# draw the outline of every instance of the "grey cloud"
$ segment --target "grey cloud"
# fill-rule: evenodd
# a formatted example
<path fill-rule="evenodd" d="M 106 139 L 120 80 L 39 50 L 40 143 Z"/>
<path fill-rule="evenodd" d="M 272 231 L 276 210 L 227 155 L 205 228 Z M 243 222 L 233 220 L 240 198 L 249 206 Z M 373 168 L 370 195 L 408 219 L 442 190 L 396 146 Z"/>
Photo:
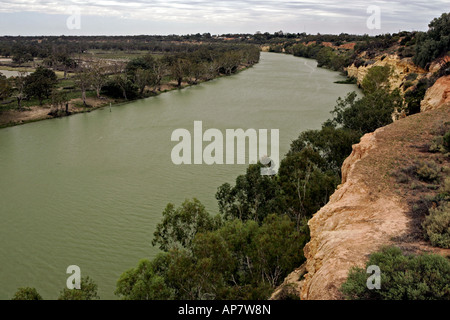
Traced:
<path fill-rule="evenodd" d="M 68 14 L 68 8 L 74 5 L 78 6 L 86 20 L 91 16 L 100 16 L 119 21 L 125 19 L 140 21 L 139 26 L 146 23 L 153 25 L 158 24 L 163 30 L 165 25 L 172 24 L 183 25 L 178 33 L 187 33 L 194 29 L 200 31 L 202 24 L 208 27 L 212 32 L 223 33 L 236 29 L 242 32 L 253 32 L 257 30 L 271 31 L 282 30 L 293 32 L 301 32 L 300 25 L 304 25 L 308 32 L 335 33 L 344 32 L 365 33 L 365 22 L 368 16 L 366 10 L 369 5 L 376 5 L 381 7 L 382 30 L 378 33 L 393 32 L 406 28 L 420 30 L 424 30 L 431 19 L 440 15 L 448 6 L 448 1 L 441 0 L 419 1 L 415 0 L 383 1 L 344 0 L 338 2 L 329 0 L 321 2 L 296 0 L 235 0 L 231 1 L 215 0 L 130 0 L 65 0 L 61 1 L 43 0 L 0 0 L 0 12 L 2 16 L 14 13 L 33 12 L 36 16 L 61 15 Z M 114 26 L 111 26 L 111 32 L 114 33 Z M 136 30 L 137 34 L 142 33 Z"/>

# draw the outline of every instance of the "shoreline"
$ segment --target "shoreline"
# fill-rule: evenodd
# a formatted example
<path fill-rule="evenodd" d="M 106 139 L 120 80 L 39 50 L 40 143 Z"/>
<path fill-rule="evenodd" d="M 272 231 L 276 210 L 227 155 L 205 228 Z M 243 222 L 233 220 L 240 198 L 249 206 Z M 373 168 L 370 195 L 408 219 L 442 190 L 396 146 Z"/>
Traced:
<path fill-rule="evenodd" d="M 15 109 L 0 112 L 0 130 L 5 128 L 12 127 L 35 122 L 72 116 L 73 115 L 83 113 L 87 113 L 107 107 L 111 104 L 111 107 L 120 105 L 157 96 L 164 93 L 176 90 L 180 90 L 224 77 L 236 75 L 252 67 L 259 62 L 248 66 L 240 66 L 236 72 L 230 75 L 221 74 L 213 79 L 203 80 L 190 84 L 186 82 L 182 82 L 181 86 L 177 88 L 175 81 L 171 81 L 159 85 L 155 91 L 151 91 L 145 96 L 129 100 L 110 98 L 102 96 L 100 98 L 94 97 L 89 97 L 85 99 L 89 107 L 79 107 L 76 105 L 82 103 L 81 98 L 71 99 L 69 102 L 69 114 L 65 114 L 60 116 L 53 116 L 48 114 L 52 109 L 51 105 L 47 104 L 40 106 L 39 105 L 28 107 L 24 110 L 20 111 Z"/>

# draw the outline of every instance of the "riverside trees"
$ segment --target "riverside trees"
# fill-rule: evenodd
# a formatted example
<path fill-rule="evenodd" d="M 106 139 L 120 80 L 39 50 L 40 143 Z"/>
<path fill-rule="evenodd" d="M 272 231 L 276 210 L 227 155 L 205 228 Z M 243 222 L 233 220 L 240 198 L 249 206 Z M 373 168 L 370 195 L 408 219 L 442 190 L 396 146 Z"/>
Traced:
<path fill-rule="evenodd" d="M 221 46 L 205 45 L 203 46 L 198 46 L 195 51 L 175 54 L 171 55 L 167 54 L 158 59 L 149 54 L 144 57 L 131 60 L 126 67 L 127 79 L 137 86 L 140 95 L 143 94 L 146 86 L 151 87 L 155 92 L 156 87 L 161 84 L 162 79 L 165 77 L 176 82 L 176 87 L 181 87 L 183 82 L 194 84 L 214 78 L 221 74 L 229 75 L 236 72 L 240 66 L 249 66 L 259 61 L 259 48 L 249 45 L 237 45 Z"/>
<path fill-rule="evenodd" d="M 40 106 L 42 104 L 44 96 L 47 100 L 50 96 L 53 88 L 56 84 L 57 80 L 57 76 L 52 70 L 42 67 L 38 67 L 35 72 L 31 73 L 30 75 L 26 77 L 25 82 L 25 91 L 28 96 L 34 96 L 38 98 Z"/>
<path fill-rule="evenodd" d="M 33 63 L 40 65 L 31 76 L 21 73 L 16 77 L 9 79 L 0 78 L 0 100 L 7 100 L 12 97 L 17 99 L 18 110 L 22 110 L 23 100 L 31 101 L 26 104 L 31 106 L 35 97 L 41 106 L 45 101 L 54 104 L 50 97 L 55 86 L 72 98 L 77 89 L 85 106 L 87 106 L 87 97 L 88 91 L 94 90 L 98 99 L 102 94 L 115 98 L 128 100 L 155 94 L 165 84 L 168 88 L 181 87 L 186 83 L 190 85 L 209 80 L 221 75 L 228 75 L 236 72 L 242 68 L 250 66 L 259 61 L 259 48 L 253 45 L 230 43 L 184 43 L 170 44 L 170 50 L 163 50 L 163 54 L 155 47 L 144 56 L 129 60 L 121 59 L 106 59 L 95 57 L 90 58 L 83 56 L 90 40 L 83 38 L 75 39 L 74 43 L 62 41 L 46 46 L 42 46 L 47 40 L 40 42 L 29 42 L 28 38 L 18 39 L 19 44 L 9 44 L 10 38 L 0 38 L 0 53 L 9 56 L 17 53 L 18 57 L 28 52 L 32 58 L 36 58 Z M 63 77 L 58 81 L 55 72 L 51 69 L 65 72 Z M 2 107 L 11 109 L 12 102 L 5 102 Z M 115 38 L 106 40 L 114 42 Z"/>

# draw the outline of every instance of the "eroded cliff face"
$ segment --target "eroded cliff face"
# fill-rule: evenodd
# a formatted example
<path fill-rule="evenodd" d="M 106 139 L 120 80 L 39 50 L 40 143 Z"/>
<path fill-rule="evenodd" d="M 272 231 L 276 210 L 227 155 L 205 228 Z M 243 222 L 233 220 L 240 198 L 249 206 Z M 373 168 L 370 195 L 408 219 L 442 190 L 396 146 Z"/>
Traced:
<path fill-rule="evenodd" d="M 417 146 L 429 144 L 435 136 L 431 133 L 444 122 L 450 121 L 450 106 L 443 104 L 440 108 L 406 117 L 362 137 L 360 143 L 353 146 L 353 150 L 342 166 L 342 183 L 331 197 L 328 203 L 317 212 L 309 222 L 311 239 L 304 249 L 307 262 L 287 277 L 284 284 L 274 292 L 271 299 L 281 299 L 288 295 L 296 295 L 305 300 L 341 299 L 340 288 L 352 266 L 364 267 L 369 255 L 386 245 L 395 245 L 411 252 L 431 251 L 443 254 L 450 255 L 450 249 L 437 249 L 429 246 L 427 242 L 411 238 L 414 228 L 414 218 L 411 214 L 408 195 L 399 191 L 398 184 L 393 175 L 402 165 L 406 159 L 427 159 L 428 155 Z"/>
<path fill-rule="evenodd" d="M 360 85 L 367 74 L 369 69 L 375 66 L 384 66 L 388 65 L 392 67 L 393 73 L 391 79 L 391 84 L 392 88 L 402 88 L 404 83 L 408 80 L 406 80 L 407 75 L 411 73 L 415 73 L 418 75 L 417 80 L 427 75 L 427 71 L 415 65 L 411 60 L 411 58 L 405 58 L 401 59 L 395 55 L 383 55 L 375 57 L 374 63 L 367 66 L 361 66 L 357 67 L 354 65 L 347 67 L 348 76 L 353 77 L 357 79 L 357 84 Z"/>
<path fill-rule="evenodd" d="M 371 168 L 367 164 L 375 159 L 363 161 L 371 155 L 371 150 L 380 148 L 379 137 L 385 129 L 381 128 L 374 132 L 365 135 L 359 144 L 353 146 L 352 154 L 347 158 L 343 165 L 343 183 L 331 197 L 329 203 L 318 212 L 314 216 L 308 223 L 311 231 L 311 240 L 303 250 L 307 259 L 306 268 L 307 272 L 301 292 L 301 299 L 340 299 L 339 288 L 345 280 L 349 269 L 353 266 L 363 266 L 369 254 L 384 245 L 389 244 L 391 238 L 406 232 L 409 223 L 404 204 L 393 194 L 387 194 L 381 190 L 377 182 L 368 179 L 366 170 Z"/>
<path fill-rule="evenodd" d="M 434 85 L 427 90 L 424 98 L 421 103 L 421 112 L 427 111 L 435 109 L 442 107 L 446 107 L 450 106 L 450 75 L 439 78 L 434 84 Z"/>

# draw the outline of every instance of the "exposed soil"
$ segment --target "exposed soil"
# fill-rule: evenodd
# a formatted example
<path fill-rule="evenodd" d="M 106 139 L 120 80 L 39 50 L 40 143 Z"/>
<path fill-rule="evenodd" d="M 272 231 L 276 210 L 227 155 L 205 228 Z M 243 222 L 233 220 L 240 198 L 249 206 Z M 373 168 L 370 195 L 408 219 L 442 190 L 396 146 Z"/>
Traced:
<path fill-rule="evenodd" d="M 399 182 L 397 172 L 420 161 L 438 162 L 440 168 L 449 166 L 449 162 L 442 154 L 430 153 L 428 146 L 444 123 L 450 120 L 450 107 L 438 109 L 406 117 L 392 124 L 365 135 L 359 144 L 354 145 L 352 153 L 345 161 L 343 167 L 343 183 L 331 197 L 329 202 L 315 214 L 309 222 L 311 239 L 304 249 L 307 272 L 301 285 L 301 299 L 342 299 L 339 289 L 347 277 L 349 269 L 353 266 L 363 267 L 370 254 L 387 245 L 395 245 L 407 252 L 421 253 L 425 251 L 438 253 L 445 256 L 450 255 L 450 249 L 441 249 L 433 247 L 424 238 L 420 226 L 426 211 L 417 211 L 417 203 L 428 195 L 436 195 L 438 186 L 433 186 L 425 182 L 418 182 L 412 177 L 404 182 Z M 441 170 L 441 180 L 449 171 Z M 413 186 L 414 182 L 418 187 Z"/>
<path fill-rule="evenodd" d="M 52 110 L 52 107 L 49 105 L 43 105 L 41 106 L 33 106 L 21 109 L 21 111 L 17 110 L 6 110 L 0 113 L 0 127 L 4 127 L 17 125 L 41 120 L 54 118 L 55 117 L 49 114 Z M 83 104 L 81 98 L 69 100 L 69 115 L 78 113 L 87 112 L 104 106 L 115 102 L 114 100 L 106 98 L 96 99 L 98 98 L 87 98 L 86 102 L 89 107 L 87 108 L 81 105 Z"/>

